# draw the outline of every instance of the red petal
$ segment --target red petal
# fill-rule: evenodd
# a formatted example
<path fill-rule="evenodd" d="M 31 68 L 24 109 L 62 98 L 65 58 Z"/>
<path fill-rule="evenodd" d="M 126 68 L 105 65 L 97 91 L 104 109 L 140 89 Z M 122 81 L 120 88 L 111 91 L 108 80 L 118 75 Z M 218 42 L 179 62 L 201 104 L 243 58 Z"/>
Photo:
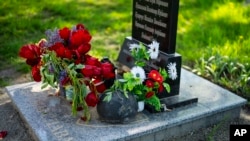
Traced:
<path fill-rule="evenodd" d="M 163 78 L 157 70 L 154 70 L 150 71 L 150 73 L 148 75 L 149 78 L 153 79 L 153 80 L 158 82 L 161 83 L 163 82 Z"/>
<path fill-rule="evenodd" d="M 35 67 L 32 67 L 32 74 L 34 81 L 39 82 L 41 81 L 41 77 L 40 70 L 37 66 L 33 66 Z"/>
<path fill-rule="evenodd" d="M 154 82 L 151 80 L 146 80 L 146 86 L 150 88 L 153 88 L 154 86 Z"/>
<path fill-rule="evenodd" d="M 155 93 L 151 91 L 146 94 L 146 98 L 151 98 L 154 94 Z"/>
<path fill-rule="evenodd" d="M 82 115 L 81 120 L 86 121 L 87 119 L 84 115 L 83 117 Z"/>
<path fill-rule="evenodd" d="M 103 93 L 106 89 L 106 88 L 102 80 L 97 79 L 93 81 L 95 82 L 94 83 L 96 88 L 99 93 Z"/>
<path fill-rule="evenodd" d="M 101 64 L 97 58 L 90 56 L 92 57 L 87 57 L 86 60 L 85 64 L 88 65 L 96 66 L 100 66 Z"/>
<path fill-rule="evenodd" d="M 89 65 L 85 65 L 85 67 L 81 70 L 83 71 L 81 71 L 84 76 L 87 77 L 91 78 L 93 75 L 93 67 Z"/>
<path fill-rule="evenodd" d="M 81 54 L 85 54 L 90 50 L 91 46 L 91 45 L 87 43 L 88 44 L 83 44 L 78 47 L 77 51 Z"/>
<path fill-rule="evenodd" d="M 2 139 L 6 137 L 7 135 L 7 131 L 1 131 L 0 134 L 0 139 Z"/>
<path fill-rule="evenodd" d="M 111 63 L 107 62 L 101 64 L 102 74 L 105 79 L 110 79 L 115 77 L 114 67 Z"/>
<path fill-rule="evenodd" d="M 76 29 L 79 30 L 80 29 L 84 29 L 85 28 L 83 24 L 80 23 L 76 25 Z"/>
<path fill-rule="evenodd" d="M 69 28 L 65 27 L 64 28 L 59 30 L 59 33 L 60 37 L 66 41 L 69 39 L 71 31 Z"/>
<path fill-rule="evenodd" d="M 90 92 L 86 97 L 85 100 L 88 106 L 95 107 L 99 100 L 98 99 L 95 93 L 94 92 Z"/>
<path fill-rule="evenodd" d="M 36 53 L 36 48 L 38 48 L 36 45 L 32 44 L 28 45 L 22 46 L 19 52 L 19 56 L 27 59 L 33 59 L 37 57 L 37 55 L 40 55 Z"/>

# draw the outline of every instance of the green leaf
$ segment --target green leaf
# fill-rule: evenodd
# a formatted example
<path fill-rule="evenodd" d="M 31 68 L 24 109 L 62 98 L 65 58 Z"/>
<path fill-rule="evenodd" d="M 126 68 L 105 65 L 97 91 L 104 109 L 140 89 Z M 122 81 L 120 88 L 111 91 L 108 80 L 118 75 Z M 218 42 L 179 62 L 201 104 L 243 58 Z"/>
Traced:
<path fill-rule="evenodd" d="M 144 93 L 140 90 L 135 90 L 135 94 L 140 95 L 142 95 Z"/>
<path fill-rule="evenodd" d="M 47 87 L 48 86 L 48 82 L 47 84 L 46 82 L 42 84 L 41 89 L 43 89 Z"/>
<path fill-rule="evenodd" d="M 123 91 L 126 98 L 128 98 L 128 92 L 125 90 Z"/>
<path fill-rule="evenodd" d="M 84 65 L 82 64 L 78 64 L 77 66 L 76 64 L 76 69 L 83 69 L 84 67 Z"/>
<path fill-rule="evenodd" d="M 126 84 L 129 91 L 132 91 L 134 87 L 134 83 L 128 83 Z"/>
<path fill-rule="evenodd" d="M 104 97 L 103 101 L 108 102 L 112 99 L 112 92 L 107 92 L 105 98 Z"/>
<path fill-rule="evenodd" d="M 129 79 L 133 78 L 133 74 L 129 72 L 127 72 L 123 74 L 123 78 L 126 80 L 130 80 Z"/>
<path fill-rule="evenodd" d="M 168 79 L 168 74 L 165 69 L 161 68 L 160 67 L 159 71 L 162 76 L 163 76 L 163 77 L 165 81 L 167 77 Z"/>
<path fill-rule="evenodd" d="M 167 91 L 169 94 L 170 92 L 170 85 L 166 83 L 163 83 L 163 85 Z"/>
<path fill-rule="evenodd" d="M 135 62 L 135 65 L 142 67 L 145 66 L 145 62 L 141 61 L 137 61 L 139 62 Z"/>
<path fill-rule="evenodd" d="M 68 70 L 69 68 L 71 70 L 74 66 L 76 64 L 72 63 L 68 66 Z"/>
<path fill-rule="evenodd" d="M 124 83 L 128 81 L 124 79 L 118 79 L 119 82 Z"/>
<path fill-rule="evenodd" d="M 72 70 L 71 72 L 74 77 L 76 77 L 77 73 L 75 70 Z"/>
<path fill-rule="evenodd" d="M 161 105 L 159 98 L 155 95 L 150 98 L 148 99 L 145 99 L 145 103 L 146 103 L 154 107 L 156 111 L 160 111 Z"/>

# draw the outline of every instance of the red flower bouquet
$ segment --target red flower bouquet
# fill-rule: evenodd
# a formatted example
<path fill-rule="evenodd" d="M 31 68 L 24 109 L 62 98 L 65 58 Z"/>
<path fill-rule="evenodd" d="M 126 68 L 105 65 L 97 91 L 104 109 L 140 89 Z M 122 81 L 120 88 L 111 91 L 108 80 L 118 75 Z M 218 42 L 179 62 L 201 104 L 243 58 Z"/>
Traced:
<path fill-rule="evenodd" d="M 34 81 L 42 81 L 42 88 L 49 86 L 54 87 L 54 88 L 71 86 L 73 90 L 72 101 L 72 110 L 73 114 L 76 114 L 78 106 L 82 107 L 84 111 L 83 119 L 90 120 L 90 114 L 88 108 L 90 106 L 95 107 L 98 101 L 98 94 L 103 92 L 106 88 L 111 87 L 109 83 L 114 81 L 115 77 L 115 69 L 113 64 L 107 59 L 100 60 L 88 54 L 91 48 L 91 36 L 89 32 L 83 24 L 78 24 L 71 29 L 67 27 L 61 29 L 47 30 L 46 33 L 46 39 L 41 39 L 38 43 L 34 44 L 30 44 L 22 46 L 19 53 L 19 56 L 26 59 L 26 63 L 31 66 L 32 74 Z"/>

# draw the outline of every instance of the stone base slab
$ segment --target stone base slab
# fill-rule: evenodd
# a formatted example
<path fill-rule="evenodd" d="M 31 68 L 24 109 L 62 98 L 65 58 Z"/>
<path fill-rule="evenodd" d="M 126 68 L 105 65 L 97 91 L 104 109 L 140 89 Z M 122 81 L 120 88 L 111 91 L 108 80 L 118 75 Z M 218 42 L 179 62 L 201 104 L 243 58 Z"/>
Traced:
<path fill-rule="evenodd" d="M 176 136 L 180 136 L 197 129 L 215 124 L 224 120 L 231 120 L 239 117 L 241 107 L 248 101 L 210 82 L 187 71 L 182 69 L 181 83 L 180 88 L 180 96 L 187 97 L 197 97 L 199 102 L 175 109 L 169 112 L 154 113 L 152 114 L 145 110 L 137 114 L 136 118 L 127 124 L 110 124 L 99 121 L 98 116 L 94 108 L 91 109 L 92 115 L 92 120 L 87 124 L 79 120 L 80 115 L 73 117 L 71 114 L 71 106 L 69 102 L 59 97 L 49 96 L 49 94 L 55 93 L 55 90 L 49 89 L 41 90 L 41 83 L 37 83 L 33 82 L 15 85 L 6 87 L 7 92 L 11 98 L 13 103 L 26 123 L 35 139 L 41 141 L 67 141 L 86 140 L 90 141 L 95 140 L 127 140 L 142 141 L 163 140 Z"/>

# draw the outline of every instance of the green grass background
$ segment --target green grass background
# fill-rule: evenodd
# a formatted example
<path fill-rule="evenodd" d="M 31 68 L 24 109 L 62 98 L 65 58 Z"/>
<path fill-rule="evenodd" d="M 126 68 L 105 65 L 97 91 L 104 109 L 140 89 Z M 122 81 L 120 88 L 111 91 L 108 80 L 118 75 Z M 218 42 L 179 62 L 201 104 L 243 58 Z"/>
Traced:
<path fill-rule="evenodd" d="M 44 33 L 46 29 L 61 28 L 65 26 L 70 27 L 78 23 L 83 23 L 89 30 L 92 35 L 92 49 L 91 54 L 101 57 L 106 55 L 114 61 L 117 57 L 125 36 L 131 36 L 132 8 L 132 0 L 102 0 L 98 1 L 94 0 L 34 0 L 1 0 L 0 11 L 0 70 L 10 67 L 15 67 L 19 72 L 27 73 L 29 69 L 22 59 L 19 58 L 17 54 L 21 46 L 28 43 L 36 42 L 45 37 Z M 250 52 L 250 6 L 242 0 L 180 0 L 177 37 L 177 52 L 181 54 L 183 58 L 183 65 L 200 75 L 233 91 L 245 95 L 250 95 L 250 68 L 249 64 L 250 60 L 248 56 Z M 244 68 L 232 79 L 228 79 L 232 76 L 233 66 L 231 69 L 229 64 L 236 63 L 242 64 Z M 221 65 L 226 65 L 225 69 L 220 69 Z M 0 77 L 0 82 L 6 84 Z M 235 88 L 230 87 L 233 83 Z M 211 57 L 217 58 L 212 60 Z"/>

